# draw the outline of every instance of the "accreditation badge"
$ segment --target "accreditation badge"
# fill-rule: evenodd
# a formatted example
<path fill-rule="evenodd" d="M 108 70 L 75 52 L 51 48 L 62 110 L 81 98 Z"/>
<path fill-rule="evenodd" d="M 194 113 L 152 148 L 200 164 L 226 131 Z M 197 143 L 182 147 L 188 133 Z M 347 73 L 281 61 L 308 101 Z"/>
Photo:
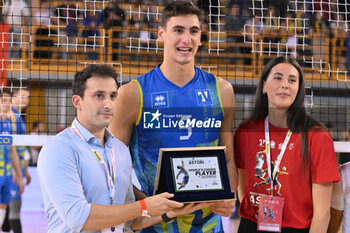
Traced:
<path fill-rule="evenodd" d="M 260 196 L 260 203 L 258 213 L 258 230 L 260 231 L 281 232 L 282 221 L 282 217 L 284 202 L 284 198 L 282 197 L 270 196 L 262 196 L 264 195 Z"/>

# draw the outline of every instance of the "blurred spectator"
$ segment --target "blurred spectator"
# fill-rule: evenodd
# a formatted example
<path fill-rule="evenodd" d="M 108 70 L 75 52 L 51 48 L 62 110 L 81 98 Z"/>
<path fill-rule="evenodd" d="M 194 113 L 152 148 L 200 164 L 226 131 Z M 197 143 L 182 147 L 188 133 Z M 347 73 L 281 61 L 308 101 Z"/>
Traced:
<path fill-rule="evenodd" d="M 145 18 L 143 22 L 141 22 L 140 28 L 139 39 L 140 37 L 141 46 L 144 47 L 148 48 L 151 47 L 155 47 L 155 43 L 150 43 L 151 41 L 157 39 L 156 35 L 150 30 L 148 30 L 153 28 L 153 26 L 152 22 L 148 21 Z"/>
<path fill-rule="evenodd" d="M 39 154 L 42 147 L 40 146 L 30 146 L 29 148 L 28 146 L 28 151 L 26 155 L 26 158 L 28 158 L 29 164 L 29 166 L 36 166 L 37 164 Z M 30 133 L 30 135 L 47 135 L 46 126 L 45 124 L 38 121 L 36 121 L 32 123 L 32 130 Z"/>
<path fill-rule="evenodd" d="M 58 41 L 57 43 L 60 50 L 58 54 L 58 58 L 65 59 L 70 59 L 74 55 L 70 52 L 70 48 L 74 47 L 76 43 L 76 38 L 78 35 L 78 23 L 77 25 L 79 15 L 79 11 L 77 10 L 77 6 L 71 5 L 67 3 L 57 6 L 54 12 L 54 17 L 52 17 L 52 22 L 57 28 Z"/>
<path fill-rule="evenodd" d="M 6 86 L 7 84 L 7 73 L 6 69 L 7 65 L 6 59 L 7 61 L 8 49 L 9 45 L 8 41 L 9 33 L 9 28 L 5 22 L 4 24 L 4 18 L 3 20 L 2 12 L 0 12 L 0 34 L 2 35 L 0 38 L 0 60 L 4 61 L 2 62 L 0 62 L 0 86 Z"/>
<path fill-rule="evenodd" d="M 246 30 L 247 28 L 247 33 L 253 35 L 257 36 L 261 34 L 264 28 L 264 23 L 262 17 L 261 12 L 257 11 L 255 11 L 255 15 L 252 16 L 254 17 L 248 20 L 247 20 L 245 24 L 247 25 Z"/>
<path fill-rule="evenodd" d="M 48 5 L 46 0 L 42 0 L 40 4 L 39 9 L 35 11 L 33 19 L 34 22 L 33 23 L 34 26 L 46 26 L 50 25 L 51 10 L 50 9 Z"/>
<path fill-rule="evenodd" d="M 314 35 L 321 34 L 328 35 L 329 29 L 326 22 L 325 17 L 324 19 L 321 12 L 315 12 L 312 19 L 311 28 L 311 33 Z"/>
<path fill-rule="evenodd" d="M 337 67 L 342 70 L 346 70 L 347 47 L 346 40 L 347 42 L 347 32 L 349 28 L 348 21 L 347 23 L 344 19 L 344 15 L 338 13 L 333 15 L 334 18 L 330 25 L 331 34 L 331 38 L 334 38 L 335 43 L 331 49 L 335 49 L 334 55 L 335 54 L 336 54 L 335 59 L 336 67 Z"/>
<path fill-rule="evenodd" d="M 330 0 L 313 0 L 313 8 L 312 8 L 315 12 L 319 12 L 320 13 L 322 18 L 324 19 L 327 26 L 328 26 L 329 21 L 328 21 L 330 18 Z"/>
<path fill-rule="evenodd" d="M 333 141 L 338 141 L 337 132 L 337 130 L 335 128 L 333 123 L 332 122 L 328 122 L 324 124 L 326 125 L 325 126 L 327 130 L 331 137 L 332 137 Z"/>
<path fill-rule="evenodd" d="M 4 0 L 3 9 L 2 7 L 3 13 L 3 15 L 6 16 L 6 23 L 12 27 L 20 27 L 24 26 L 29 25 L 30 12 L 30 8 L 28 2 L 25 0 Z"/>
<path fill-rule="evenodd" d="M 296 17 L 296 29 L 297 33 L 302 34 L 308 34 L 309 30 L 310 20 L 310 16 L 308 12 L 306 10 L 308 9 L 305 9 L 305 4 L 299 4 L 297 9 L 295 19 Z"/>
<path fill-rule="evenodd" d="M 201 28 L 202 32 L 201 33 L 201 40 L 202 46 L 201 44 L 198 48 L 198 52 L 204 51 L 207 47 L 208 49 L 209 35 L 209 21 L 208 17 L 206 13 L 202 8 L 201 11 L 201 19 L 202 17 Z M 199 56 L 197 57 L 199 64 L 202 60 L 202 56 Z"/>
<path fill-rule="evenodd" d="M 56 22 L 59 27 L 60 25 L 59 29 L 60 31 L 64 31 L 66 35 L 70 37 L 74 37 L 77 36 L 78 32 L 77 22 L 78 18 L 78 12 L 80 11 L 77 11 L 76 6 L 68 4 L 64 4 L 57 6 L 54 15 L 57 18 Z"/>
<path fill-rule="evenodd" d="M 256 37 L 260 36 L 263 30 L 264 26 L 264 25 L 263 21 L 261 17 L 261 13 L 259 11 L 255 11 L 255 16 L 254 14 L 253 18 L 248 19 L 245 24 L 245 33 L 246 31 L 245 40 L 251 42 L 252 42 L 254 37 L 256 38 Z"/>
<path fill-rule="evenodd" d="M 112 38 L 115 39 L 112 44 L 112 48 L 114 49 L 118 49 L 119 48 L 122 35 L 122 32 L 121 27 L 122 27 L 125 21 L 125 14 L 124 10 L 119 7 L 118 2 L 117 0 L 111 0 L 108 6 L 103 11 L 103 24 L 105 29 L 109 29 L 115 27 L 120 27 L 120 28 L 112 31 Z M 118 60 L 119 58 L 119 54 L 117 53 L 113 53 L 112 56 L 112 60 Z M 108 54 L 109 52 L 107 51 L 108 47 L 107 45 L 105 53 Z M 105 39 L 105 43 L 108 44 L 108 38 Z"/>
<path fill-rule="evenodd" d="M 240 9 L 238 4 L 233 4 L 228 6 L 228 13 L 225 20 L 226 26 L 226 31 L 229 32 L 238 32 L 242 30 L 244 26 L 244 21 L 240 15 Z"/>
<path fill-rule="evenodd" d="M 90 60 L 98 60 L 99 58 L 99 53 L 96 51 L 94 51 L 98 45 L 98 41 L 94 38 L 102 35 L 101 34 L 98 29 L 101 24 L 102 26 L 103 16 L 102 12 L 97 11 L 94 6 L 94 3 L 90 2 L 86 4 L 87 8 L 84 13 L 83 20 L 83 22 L 84 28 L 82 32 L 82 36 L 86 38 L 85 44 L 89 46 L 90 50 L 87 54 L 87 59 Z"/>
<path fill-rule="evenodd" d="M 239 5 L 235 3 L 232 3 L 232 4 L 228 6 L 228 15 L 227 15 L 225 20 L 226 26 L 225 28 L 227 33 L 228 51 L 230 54 L 230 61 L 231 65 L 236 63 L 236 58 L 235 58 L 241 51 L 244 52 L 239 43 L 244 43 L 244 39 L 240 32 L 242 31 L 244 25 L 244 21 L 240 15 L 239 16 L 240 12 Z"/>
<path fill-rule="evenodd" d="M 213 26 L 216 25 L 217 27 L 217 24 L 215 24 L 219 18 L 218 13 L 219 15 L 219 1 L 217 0 L 198 0 L 197 2 L 197 6 L 205 11 L 206 15 L 208 15 L 209 23 L 213 23 L 212 27 Z M 214 30 L 216 30 L 215 28 Z"/>
<path fill-rule="evenodd" d="M 239 15 L 243 16 L 244 15 L 243 13 L 243 9 L 247 8 L 246 6 L 247 2 L 244 0 L 230 0 L 228 4 L 228 6 L 232 6 L 234 4 L 238 5 L 239 9 L 240 9 L 239 14 Z"/>
<path fill-rule="evenodd" d="M 86 4 L 87 8 L 84 12 L 83 19 L 83 25 L 86 27 L 96 27 L 100 26 L 103 22 L 103 13 L 95 8 L 94 5 L 95 4 L 91 2 L 87 2 Z"/>
<path fill-rule="evenodd" d="M 16 134 L 26 134 L 26 127 L 22 115 L 29 102 L 29 98 L 30 94 L 28 89 L 21 87 L 23 88 L 17 88 L 13 89 L 12 104 L 12 110 L 16 117 Z M 8 210 L 9 212 L 8 217 L 5 221 L 9 221 L 9 225 L 11 230 L 15 233 L 22 233 L 22 228 L 20 218 L 21 199 L 20 188 L 15 182 L 12 182 L 11 189 L 11 201 Z M 28 171 L 28 160 L 26 160 L 25 155 L 27 151 L 27 146 L 17 146 L 16 148 L 20 160 L 20 164 L 22 171 L 23 176 L 25 176 L 27 186 L 31 181 L 31 177 Z"/>
<path fill-rule="evenodd" d="M 329 34 L 329 29 L 324 18 L 322 16 L 321 12 L 315 12 L 313 18 L 311 26 L 310 33 L 312 37 L 312 53 L 314 61 L 327 60 L 324 56 L 326 55 L 327 46 L 328 46 L 326 38 L 328 38 Z"/>
<path fill-rule="evenodd" d="M 311 45 L 312 41 L 311 36 L 308 36 L 310 32 L 310 25 L 312 24 L 311 19 L 311 15 L 308 13 L 310 12 L 308 8 L 311 4 L 306 2 L 305 3 L 301 3 L 297 5 L 297 11 L 295 16 L 296 20 L 296 31 L 299 35 L 303 35 L 302 36 L 297 38 L 297 43 L 300 45 Z M 298 60 L 301 65 L 304 66 L 309 66 L 313 65 L 309 63 L 305 63 L 304 59 L 302 59 L 302 57 L 306 57 L 309 61 L 309 59 L 312 55 L 312 51 L 311 46 L 298 46 L 297 51 L 296 51 L 299 58 Z"/>
<path fill-rule="evenodd" d="M 295 32 L 296 27 L 295 22 L 295 17 L 289 12 L 287 12 L 284 19 L 281 24 L 283 25 L 281 28 L 282 34 L 281 32 L 282 36 L 283 34 L 281 42 L 286 44 L 286 49 L 288 50 L 288 54 L 291 55 L 296 56 L 296 52 L 297 38 Z"/>
<path fill-rule="evenodd" d="M 270 5 L 267 10 L 264 21 L 264 28 L 263 30 L 265 34 L 273 35 L 277 35 L 279 30 L 279 24 L 278 19 L 276 13 L 275 7 L 272 5 Z"/>
<path fill-rule="evenodd" d="M 218 26 L 217 22 L 220 18 L 219 11 L 221 12 L 221 9 L 219 9 L 219 1 L 217 0 L 198 0 L 197 3 L 197 7 L 198 5 L 199 9 L 203 9 L 205 13 L 208 17 L 209 25 L 210 23 L 211 30 L 218 30 Z M 223 16 L 223 14 L 221 13 L 222 15 L 220 16 Z"/>
<path fill-rule="evenodd" d="M 13 91 L 13 96 L 12 101 L 13 99 L 12 111 L 18 116 L 19 122 L 17 122 L 17 131 L 19 131 L 19 134 L 26 134 L 26 128 L 25 123 L 23 118 L 23 114 L 26 108 L 29 103 L 30 93 L 28 89 L 23 87 L 19 88 L 14 88 Z"/>
<path fill-rule="evenodd" d="M 2 195 L 1 207 L 0 208 L 2 212 L 1 217 L 0 224 L 2 227 L 5 216 L 3 211 L 9 204 L 9 213 L 7 216 L 11 217 L 11 210 L 15 210 L 15 208 L 11 208 L 13 194 L 20 196 L 23 191 L 23 185 L 22 174 L 24 174 L 25 165 L 22 152 L 23 147 L 18 147 L 2 145 L 0 148 L 0 157 L 3 162 L 0 167 L 1 173 L 2 182 Z M 20 116 L 14 113 L 11 107 L 12 103 L 12 94 L 11 89 L 7 88 L 3 88 L 0 98 L 1 109 L 0 120 L 1 118 L 0 127 L 0 134 L 19 134 L 20 132 L 18 127 L 16 123 L 19 121 Z M 17 230 L 21 228 L 20 222 L 12 222 L 7 219 L 7 223 L 5 224 L 4 228 L 9 227 L 14 230 L 14 233 L 19 233 Z M 20 163 L 16 165 L 16 169 L 19 169 L 16 175 L 12 171 L 11 165 L 9 163 L 11 155 L 11 160 L 15 158 Z M 28 178 L 29 183 L 30 181 L 30 176 L 27 172 Z M 13 182 L 20 184 L 20 186 L 14 185 Z M 5 182 L 5 176 L 7 180 Z M 7 187 L 3 187 L 4 185 Z"/>
<path fill-rule="evenodd" d="M 350 153 L 340 153 L 339 156 L 340 154 L 340 159 L 339 163 L 342 164 L 344 164 L 350 161 Z M 350 130 L 349 130 L 342 132 L 342 141 L 349 142 L 350 142 Z"/>
<path fill-rule="evenodd" d="M 11 58 L 20 58 L 22 49 L 20 48 L 24 45 L 20 44 L 22 43 L 23 31 L 22 27 L 30 25 L 29 19 L 30 17 L 30 9 L 29 5 L 26 0 L 5 0 L 2 10 L 3 10 L 3 15 L 6 16 L 6 23 L 10 26 L 12 35 L 11 34 L 10 43 L 11 46 L 9 56 Z"/>
<path fill-rule="evenodd" d="M 123 26 L 123 24 L 125 20 L 125 13 L 123 9 L 121 9 L 118 5 L 118 1 L 114 0 L 111 0 L 108 7 L 106 7 L 103 11 L 103 20 L 104 28 L 107 29 L 117 26 L 119 27 Z"/>

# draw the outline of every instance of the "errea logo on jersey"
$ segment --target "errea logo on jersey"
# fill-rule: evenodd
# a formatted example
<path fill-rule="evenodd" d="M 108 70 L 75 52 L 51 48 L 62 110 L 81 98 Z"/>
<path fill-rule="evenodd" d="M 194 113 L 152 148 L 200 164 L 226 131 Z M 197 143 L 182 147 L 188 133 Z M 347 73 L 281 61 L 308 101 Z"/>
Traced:
<path fill-rule="evenodd" d="M 168 92 L 154 92 L 156 93 L 151 93 L 151 97 L 152 105 L 153 108 L 167 108 L 169 106 L 168 103 Z"/>
<path fill-rule="evenodd" d="M 159 108 L 157 111 L 153 113 L 151 112 L 144 112 L 144 126 L 142 126 L 146 129 L 159 129 L 161 126 L 160 118 L 159 117 L 163 114 L 159 112 Z"/>
<path fill-rule="evenodd" d="M 199 90 L 195 90 L 196 94 L 198 105 L 212 105 L 212 101 L 210 93 L 211 92 L 207 89 L 201 89 Z"/>

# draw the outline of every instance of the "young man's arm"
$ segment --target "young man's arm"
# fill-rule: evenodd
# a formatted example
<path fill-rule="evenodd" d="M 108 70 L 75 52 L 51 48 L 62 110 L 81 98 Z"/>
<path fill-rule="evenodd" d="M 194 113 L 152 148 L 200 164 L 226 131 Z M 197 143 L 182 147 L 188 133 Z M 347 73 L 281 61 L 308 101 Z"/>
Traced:
<path fill-rule="evenodd" d="M 24 188 L 23 177 L 21 169 L 19 156 L 17 152 L 17 150 L 15 146 L 11 146 L 10 153 L 10 158 L 13 169 L 15 173 L 15 181 L 18 185 L 20 189 L 20 193 L 21 195 L 24 191 Z"/>
<path fill-rule="evenodd" d="M 243 169 L 238 168 L 238 175 L 239 179 L 238 184 L 238 197 L 240 202 L 242 202 L 243 196 L 244 198 L 245 190 L 245 170 Z"/>
<path fill-rule="evenodd" d="M 233 137 L 233 126 L 235 107 L 234 93 L 233 88 L 231 84 L 225 80 L 220 78 L 219 83 L 221 95 L 222 104 L 224 109 L 224 117 L 220 131 L 220 145 L 227 146 L 226 157 L 227 165 L 230 181 L 231 190 L 236 193 L 238 180 L 237 171 L 234 158 Z"/>
<path fill-rule="evenodd" d="M 140 111 L 140 92 L 137 83 L 132 81 L 122 86 L 118 90 L 118 94 L 116 99 L 116 103 L 114 115 L 113 119 L 109 126 L 109 129 L 113 135 L 124 143 L 128 146 L 131 138 L 134 125 L 136 124 L 139 117 Z"/>
<path fill-rule="evenodd" d="M 130 139 L 132 135 L 133 129 L 139 117 L 140 111 L 143 111 L 140 108 L 140 93 L 139 88 L 136 82 L 132 81 L 118 88 L 118 94 L 116 99 L 116 103 L 114 115 L 113 119 L 109 126 L 109 129 L 114 136 L 120 140 L 126 145 L 129 146 Z M 143 192 L 138 189 L 139 188 L 134 187 L 134 192 L 136 200 L 141 200 L 147 197 Z"/>
<path fill-rule="evenodd" d="M 81 231 L 87 231 L 103 229 L 121 224 L 128 221 L 141 217 L 141 206 L 140 202 L 135 202 L 127 204 L 113 206 L 99 205 L 92 204 L 90 213 Z M 146 204 L 147 209 L 150 216 L 160 216 L 165 213 L 175 208 L 179 208 L 183 207 L 183 204 L 175 201 L 168 200 L 168 198 L 172 198 L 173 194 L 165 193 L 157 195 L 144 199 Z M 141 218 L 136 226 L 130 225 L 134 230 L 139 229 L 156 224 L 162 222 L 161 217 L 156 217 L 154 218 Z"/>
<path fill-rule="evenodd" d="M 31 181 L 31 176 L 28 170 L 28 161 L 26 161 L 25 164 L 25 173 L 26 181 L 26 185 L 29 185 Z"/>
<path fill-rule="evenodd" d="M 220 131 L 220 145 L 227 146 L 226 156 L 227 166 L 229 177 L 231 189 L 232 192 L 236 192 L 237 188 L 237 169 L 235 163 L 234 157 L 233 140 L 233 124 L 235 107 L 234 94 L 232 85 L 228 82 L 220 78 L 219 80 L 219 84 L 221 95 L 222 104 L 224 109 L 224 117 Z M 234 208 L 235 204 L 234 200 L 229 200 L 227 201 L 217 202 L 209 207 L 216 214 L 223 216 L 230 216 Z"/>

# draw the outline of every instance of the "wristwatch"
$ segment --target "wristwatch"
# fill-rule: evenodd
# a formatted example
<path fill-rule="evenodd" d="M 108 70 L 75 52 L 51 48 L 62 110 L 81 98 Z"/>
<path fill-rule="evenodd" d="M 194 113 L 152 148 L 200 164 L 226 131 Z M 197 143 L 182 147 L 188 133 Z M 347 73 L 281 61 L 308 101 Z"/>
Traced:
<path fill-rule="evenodd" d="M 166 223 L 170 223 L 176 220 L 176 216 L 175 218 L 169 218 L 166 214 L 165 212 L 161 217 L 162 217 L 162 220 Z"/>

